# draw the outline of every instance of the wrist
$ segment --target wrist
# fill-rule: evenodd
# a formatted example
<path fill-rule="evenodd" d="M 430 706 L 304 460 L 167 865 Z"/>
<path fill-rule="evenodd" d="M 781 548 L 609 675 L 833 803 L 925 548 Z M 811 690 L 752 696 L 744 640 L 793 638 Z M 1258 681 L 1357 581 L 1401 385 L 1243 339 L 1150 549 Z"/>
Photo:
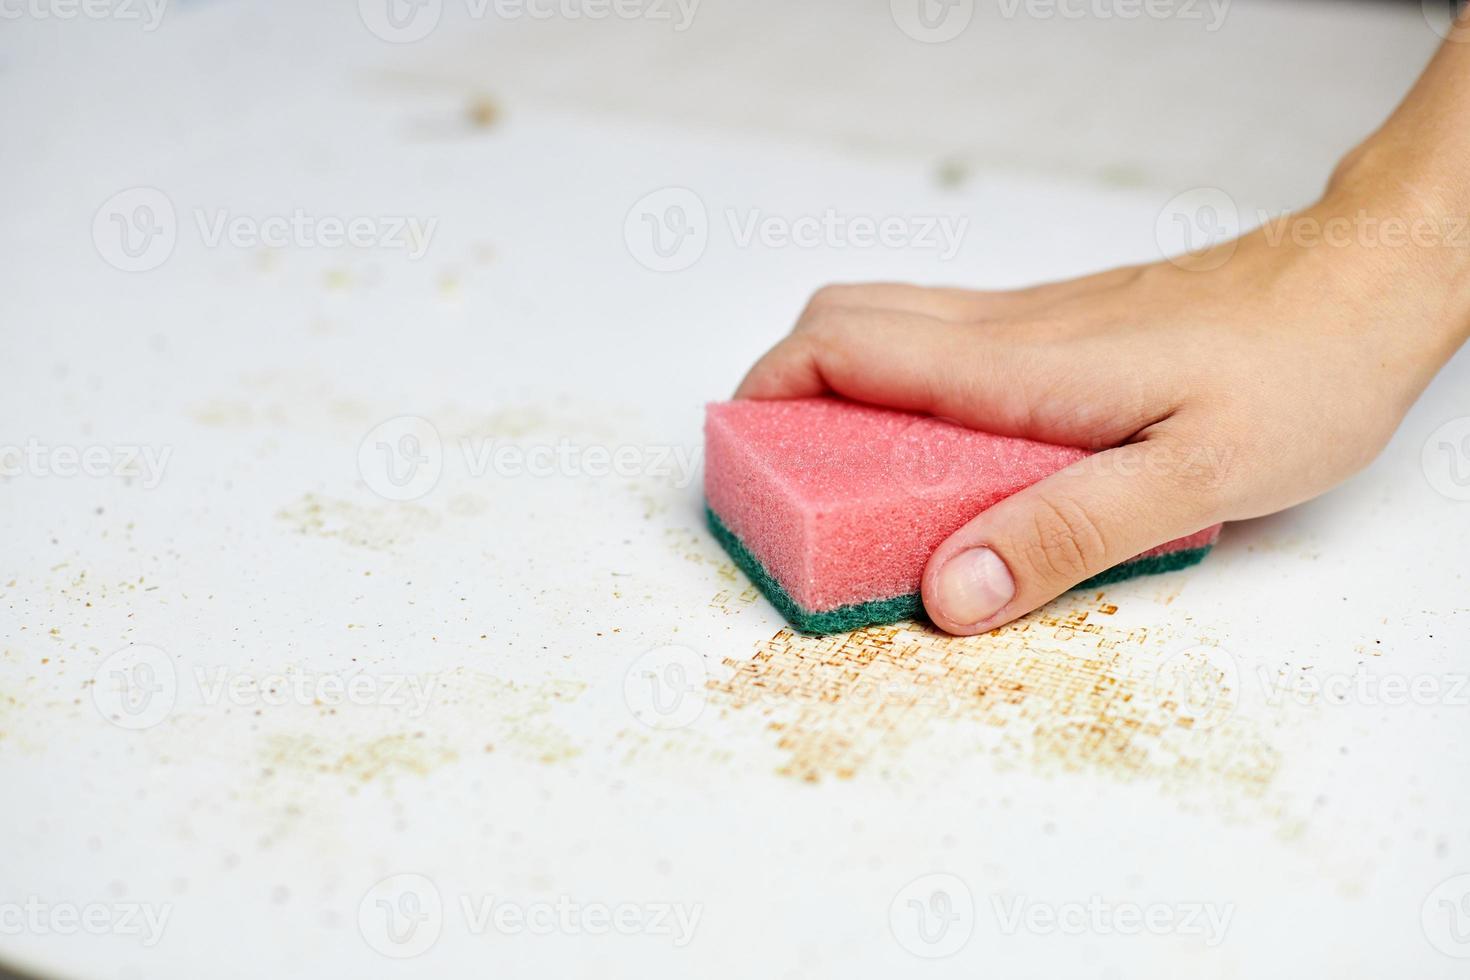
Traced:
<path fill-rule="evenodd" d="M 1340 247 L 1349 269 L 1386 302 L 1398 295 L 1417 326 L 1428 333 L 1427 341 L 1441 364 L 1470 338 L 1470 185 L 1459 174 L 1443 172 L 1434 162 L 1380 134 L 1351 151 L 1337 167 L 1320 202 L 1302 213 L 1313 228 L 1321 227 L 1320 241 Z"/>

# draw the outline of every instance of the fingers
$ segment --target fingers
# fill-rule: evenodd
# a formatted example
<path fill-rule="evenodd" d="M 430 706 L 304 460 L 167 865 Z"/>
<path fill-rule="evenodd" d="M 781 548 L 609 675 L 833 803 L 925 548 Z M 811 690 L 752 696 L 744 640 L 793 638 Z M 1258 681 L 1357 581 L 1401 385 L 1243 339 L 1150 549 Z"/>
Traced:
<path fill-rule="evenodd" d="M 1063 307 L 1059 317 L 1076 318 L 1064 308 L 1070 298 L 1089 294 L 1132 279 L 1138 270 L 1124 267 L 1080 279 L 1006 292 L 980 292 L 889 283 L 826 286 L 813 296 L 793 332 L 758 360 L 738 386 L 734 397 L 772 399 L 813 396 L 833 392 L 853 398 L 954 417 L 971 425 L 982 420 L 937 406 L 931 396 L 948 392 L 950 386 L 929 376 L 936 352 L 977 345 L 1007 321 L 1029 314 L 1019 335 L 1036 346 L 1052 338 L 1037 319 L 1040 310 Z M 897 356 L 923 368 L 917 377 L 912 371 L 884 386 L 872 384 Z M 897 400 L 884 401 L 881 391 L 895 389 Z M 992 431 L 1019 431 L 1018 426 Z"/>
<path fill-rule="evenodd" d="M 831 285 L 818 289 L 804 309 L 793 332 L 758 360 L 737 389 L 735 398 L 773 399 L 814 396 L 834 390 L 820 374 L 821 365 L 812 346 L 841 347 L 850 331 L 880 321 L 891 325 L 972 322 L 1013 305 L 1004 293 L 982 293 L 958 289 L 921 287 L 895 283 Z"/>
<path fill-rule="evenodd" d="M 1214 524 L 1215 474 L 1194 464 L 1200 457 L 1171 438 L 1155 438 L 1091 456 L 989 508 L 941 544 L 928 562 L 921 587 L 925 607 L 935 624 L 949 633 L 969 635 L 991 630 L 1033 610 L 1085 580 L 1146 550 Z"/>
<path fill-rule="evenodd" d="M 929 287 L 898 283 L 834 284 L 817 289 L 801 317 L 834 309 L 883 309 L 907 312 L 958 322 L 973 322 L 1035 314 L 1061 301 L 1132 280 L 1139 273 L 1136 267 L 1121 267 L 1074 279 L 1045 283 L 1019 289 L 984 291 L 946 287 Z"/>
<path fill-rule="evenodd" d="M 1024 344 L 999 344 L 969 327 L 922 314 L 888 310 L 850 309 L 818 314 L 805 320 L 801 327 L 760 359 L 737 390 L 736 398 L 779 398 L 804 397 L 831 392 L 860 401 L 954 418 L 969 426 L 989 422 L 994 432 L 1015 429 L 1016 420 L 1003 420 L 1001 408 L 1017 387 L 1000 383 L 1004 377 L 1015 378 L 1028 360 L 1040 360 L 1044 353 Z"/>
<path fill-rule="evenodd" d="M 1095 337 L 1088 328 L 1097 311 L 1068 312 L 1059 320 L 999 321 L 982 329 L 921 314 L 887 310 L 835 310 L 808 318 L 803 326 L 761 358 L 737 390 L 735 397 L 769 399 L 815 396 L 828 393 L 893 408 L 936 415 L 985 431 L 1095 448 L 1122 443 L 1167 414 L 1174 393 L 1149 365 L 1157 362 L 1144 342 Z M 1126 371 L 1098 372 L 1101 363 L 1127 364 Z"/>

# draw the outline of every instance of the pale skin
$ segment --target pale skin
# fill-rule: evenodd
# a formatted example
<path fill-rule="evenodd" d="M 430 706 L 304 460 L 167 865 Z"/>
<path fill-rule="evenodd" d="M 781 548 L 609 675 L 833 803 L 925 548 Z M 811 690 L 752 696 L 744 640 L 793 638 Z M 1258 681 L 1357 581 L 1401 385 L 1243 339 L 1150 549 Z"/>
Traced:
<path fill-rule="evenodd" d="M 830 394 L 941 417 L 987 431 L 1101 450 L 980 514 L 935 549 L 921 583 L 925 609 L 938 627 L 956 635 L 987 632 L 1035 609 L 1091 576 L 1155 546 L 1215 524 L 1267 515 L 1313 498 L 1358 472 L 1377 456 L 1426 385 L 1470 335 L 1470 170 L 1470 20 L 1463 20 L 1392 118 L 1341 162 L 1317 204 L 1202 254 L 1013 291 L 989 292 L 892 284 L 832 285 L 815 293 L 793 331 L 752 367 L 735 396 L 771 399 Z"/>

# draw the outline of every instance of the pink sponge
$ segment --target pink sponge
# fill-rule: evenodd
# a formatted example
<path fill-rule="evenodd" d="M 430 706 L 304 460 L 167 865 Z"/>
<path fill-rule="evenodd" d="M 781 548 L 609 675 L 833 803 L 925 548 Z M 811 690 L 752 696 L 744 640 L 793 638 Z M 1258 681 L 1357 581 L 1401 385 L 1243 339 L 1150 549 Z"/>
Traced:
<path fill-rule="evenodd" d="M 926 562 L 938 544 L 982 510 L 1085 456 L 1085 450 L 987 434 L 931 418 L 827 398 L 780 401 L 737 401 L 709 405 L 706 420 L 706 495 L 710 527 L 738 563 L 792 623 L 809 632 L 827 632 L 912 616 L 920 610 L 919 585 Z M 1104 574 L 1106 581 L 1179 567 L 1199 561 L 1218 535 L 1218 526 L 1150 551 Z"/>

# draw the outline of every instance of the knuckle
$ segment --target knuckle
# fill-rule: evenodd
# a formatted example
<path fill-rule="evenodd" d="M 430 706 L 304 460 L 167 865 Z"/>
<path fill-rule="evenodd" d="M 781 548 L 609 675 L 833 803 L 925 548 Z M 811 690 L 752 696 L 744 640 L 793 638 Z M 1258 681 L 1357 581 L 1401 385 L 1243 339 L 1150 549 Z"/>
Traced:
<path fill-rule="evenodd" d="M 850 300 L 854 287 L 840 284 L 828 284 L 817 289 L 809 299 L 803 317 L 803 322 L 810 315 L 829 311 L 847 304 Z"/>
<path fill-rule="evenodd" d="M 836 307 L 825 307 L 815 310 L 810 310 L 803 316 L 797 331 L 804 335 L 808 341 L 818 346 L 829 345 L 839 337 L 845 328 L 845 319 Z"/>
<path fill-rule="evenodd" d="M 1099 524 L 1077 502 L 1042 497 L 1032 515 L 1033 531 L 1026 548 L 1025 561 L 1048 580 L 1072 582 L 1079 581 L 1105 565 L 1110 549 Z"/>

